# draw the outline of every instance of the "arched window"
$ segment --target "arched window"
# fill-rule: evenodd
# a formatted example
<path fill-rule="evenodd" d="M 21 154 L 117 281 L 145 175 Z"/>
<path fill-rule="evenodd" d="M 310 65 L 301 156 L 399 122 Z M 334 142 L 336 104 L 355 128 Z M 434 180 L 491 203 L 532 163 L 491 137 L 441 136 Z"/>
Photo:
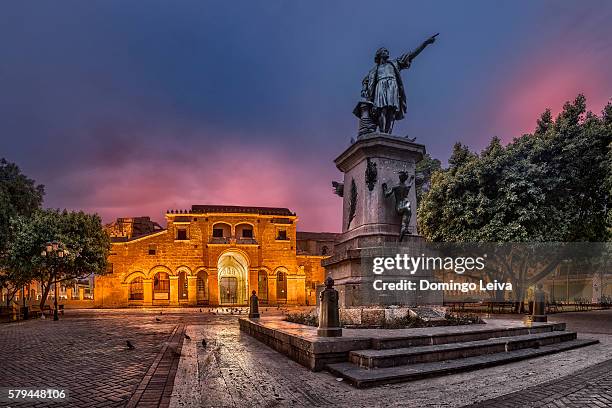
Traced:
<path fill-rule="evenodd" d="M 178 286 L 178 295 L 179 299 L 184 300 L 188 299 L 188 285 L 187 274 L 184 270 L 179 273 Z"/>
<path fill-rule="evenodd" d="M 221 222 L 219 222 L 213 225 L 212 233 L 211 242 L 220 243 L 226 242 L 231 236 L 231 225 Z"/>
<path fill-rule="evenodd" d="M 129 284 L 129 300 L 143 300 L 144 298 L 143 280 L 142 277 L 136 277 L 136 278 L 132 280 Z"/>
<path fill-rule="evenodd" d="M 280 303 L 286 303 L 287 301 L 287 277 L 286 273 L 282 271 L 278 271 L 277 274 L 277 302 Z"/>
<path fill-rule="evenodd" d="M 249 224 L 244 223 L 236 225 L 235 230 L 236 234 L 236 238 L 241 241 L 245 241 L 245 243 L 248 243 L 248 241 L 252 241 L 254 238 L 253 226 Z"/>

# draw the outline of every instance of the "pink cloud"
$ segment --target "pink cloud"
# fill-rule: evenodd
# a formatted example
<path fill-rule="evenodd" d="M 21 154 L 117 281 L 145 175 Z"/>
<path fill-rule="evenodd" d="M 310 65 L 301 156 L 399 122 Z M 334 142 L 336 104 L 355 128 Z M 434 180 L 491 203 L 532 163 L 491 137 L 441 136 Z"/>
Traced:
<path fill-rule="evenodd" d="M 73 208 L 99 213 L 106 222 L 118 217 L 148 215 L 158 221 L 163 221 L 163 215 L 167 209 L 187 209 L 193 204 L 215 204 L 286 207 L 296 212 L 299 218 L 298 228 L 302 230 L 335 231 L 340 229 L 341 207 L 340 199 L 331 193 L 330 181 L 334 174 L 333 163 L 323 169 L 315 157 L 301 157 L 295 152 L 288 152 L 278 149 L 263 148 L 243 143 L 223 142 L 221 137 L 220 143 L 210 149 L 205 146 L 180 147 L 181 154 L 174 155 L 177 146 L 167 150 L 149 151 L 122 161 L 112 161 L 112 165 L 104 165 L 104 159 L 97 165 L 84 170 L 67 173 L 54 183 L 56 188 L 50 192 L 45 203 L 52 207 L 55 202 L 70 202 Z M 106 154 L 112 154 L 113 149 L 108 149 Z M 59 184 L 63 191 L 56 191 Z"/>

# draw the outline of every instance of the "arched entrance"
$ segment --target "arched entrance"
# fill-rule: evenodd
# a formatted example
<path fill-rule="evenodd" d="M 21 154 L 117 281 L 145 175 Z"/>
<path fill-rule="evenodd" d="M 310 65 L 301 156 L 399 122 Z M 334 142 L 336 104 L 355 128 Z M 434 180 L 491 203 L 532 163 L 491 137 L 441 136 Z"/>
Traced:
<path fill-rule="evenodd" d="M 170 288 L 169 274 L 165 272 L 159 272 L 154 275 L 153 282 L 153 300 L 169 300 Z"/>
<path fill-rule="evenodd" d="M 230 251 L 222 254 L 219 258 L 217 266 L 218 270 L 219 303 L 227 305 L 243 305 L 247 304 L 248 298 L 247 294 L 248 284 L 248 262 L 244 255 L 236 251 Z"/>
<path fill-rule="evenodd" d="M 135 277 L 129 284 L 129 300 L 143 300 L 144 298 L 144 294 L 143 281 L 142 277 Z"/>

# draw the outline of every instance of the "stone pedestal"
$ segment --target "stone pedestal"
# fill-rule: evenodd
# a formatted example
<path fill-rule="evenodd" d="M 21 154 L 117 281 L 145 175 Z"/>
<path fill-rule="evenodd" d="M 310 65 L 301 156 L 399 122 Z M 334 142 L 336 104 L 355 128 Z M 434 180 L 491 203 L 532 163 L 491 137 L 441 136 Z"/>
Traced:
<path fill-rule="evenodd" d="M 397 211 L 394 197 L 385 197 L 382 186 L 384 182 L 389 188 L 399 185 L 399 172 L 404 172 L 408 175 L 406 185 L 412 184 L 408 197 L 412 208 L 409 226 L 409 235 L 405 236 L 401 245 L 404 251 L 418 256 L 425 239 L 417 235 L 416 214 L 416 193 L 413 179 L 415 175 L 416 163 L 420 161 L 425 153 L 425 146 L 411 141 L 406 138 L 380 133 L 369 133 L 358 137 L 356 141 L 334 160 L 338 169 L 344 173 L 342 234 L 334 248 L 334 255 L 321 263 L 334 280 L 339 293 L 340 306 L 392 305 L 397 304 L 417 304 L 418 293 L 383 294 L 375 299 L 367 293 L 371 287 L 375 277 L 370 271 L 366 271 L 361 263 L 364 255 L 372 255 L 398 245 L 401 225 L 401 217 Z"/>

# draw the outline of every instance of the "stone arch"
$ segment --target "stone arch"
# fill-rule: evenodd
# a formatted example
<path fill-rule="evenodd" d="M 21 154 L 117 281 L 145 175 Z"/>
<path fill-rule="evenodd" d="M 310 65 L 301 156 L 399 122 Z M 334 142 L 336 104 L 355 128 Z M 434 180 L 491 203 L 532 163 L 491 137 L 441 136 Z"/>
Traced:
<path fill-rule="evenodd" d="M 147 279 L 147 275 L 144 272 L 140 271 L 134 271 L 129 273 L 124 277 L 122 284 L 123 283 L 128 284 L 134 279 L 138 277 L 140 277 L 143 279 Z"/>
<path fill-rule="evenodd" d="M 204 305 L 209 303 L 210 298 L 209 287 L 209 271 L 204 267 L 199 267 L 195 269 L 196 283 L 196 304 L 200 305 Z"/>
<path fill-rule="evenodd" d="M 178 301 L 187 301 L 189 292 L 188 287 L 188 276 L 192 275 L 191 269 L 186 266 L 179 266 L 176 270 L 176 274 L 178 277 L 177 289 L 178 295 Z"/>
<path fill-rule="evenodd" d="M 153 300 L 166 301 L 170 301 L 170 276 L 174 275 L 172 271 L 167 266 L 159 265 L 152 268 L 149 272 L 149 278 L 152 279 Z"/>
<path fill-rule="evenodd" d="M 156 265 L 150 269 L 147 275 L 149 279 L 153 279 L 155 274 L 159 272 L 165 272 L 169 274 L 170 276 L 174 275 L 174 274 L 171 269 L 164 265 Z"/>

